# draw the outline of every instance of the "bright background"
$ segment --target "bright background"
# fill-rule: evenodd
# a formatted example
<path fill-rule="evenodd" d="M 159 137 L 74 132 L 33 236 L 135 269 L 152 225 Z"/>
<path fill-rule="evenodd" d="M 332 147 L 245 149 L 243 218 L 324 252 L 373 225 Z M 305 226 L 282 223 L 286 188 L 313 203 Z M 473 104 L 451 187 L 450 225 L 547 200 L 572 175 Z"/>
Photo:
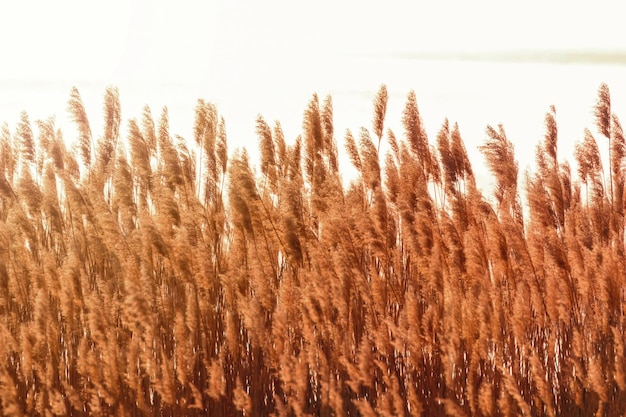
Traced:
<path fill-rule="evenodd" d="M 82 79 L 115 81 L 124 79 L 177 80 L 181 78 L 203 80 L 228 73 L 248 75 L 248 68 L 233 70 L 232 65 L 254 65 L 262 61 L 265 70 L 284 71 L 296 58 L 310 60 L 293 66 L 311 65 L 315 68 L 337 55 L 424 51 L 482 51 L 520 49 L 613 49 L 626 47 L 623 25 L 623 11 L 618 1 L 581 2 L 533 0 L 522 2 L 494 1 L 409 1 L 389 0 L 383 3 L 333 0 L 301 1 L 286 0 L 192 1 L 111 0 L 106 2 L 75 0 L 38 1 L 3 2 L 0 35 L 5 63 L 1 79 L 61 79 L 73 81 Z"/>
<path fill-rule="evenodd" d="M 337 138 L 340 142 L 347 127 L 357 132 L 360 126 L 370 126 L 372 100 L 381 83 L 386 83 L 390 92 L 388 124 L 401 137 L 400 119 L 407 92 L 414 88 L 431 141 L 445 117 L 458 122 L 475 166 L 483 163 L 475 147 L 483 142 L 485 125 L 503 123 L 517 150 L 522 169 L 530 162 L 536 144 L 543 135 L 543 117 L 550 104 L 556 104 L 564 157 L 570 158 L 574 143 L 582 138 L 583 127 L 593 127 L 592 108 L 599 83 L 609 83 L 616 113 L 626 118 L 626 38 L 623 27 L 623 11 L 619 1 L 572 2 L 568 1 L 391 1 L 377 2 L 322 0 L 304 2 L 291 0 L 193 1 L 112 0 L 105 2 L 79 0 L 3 2 L 0 8 L 0 52 L 3 56 L 0 71 L 0 121 L 6 121 L 12 130 L 25 109 L 33 120 L 54 115 L 69 141 L 76 136 L 65 109 L 71 86 L 76 85 L 83 97 L 96 138 L 99 132 L 103 94 L 107 85 L 119 86 L 124 120 L 140 116 L 143 105 L 150 104 L 155 120 L 165 104 L 170 109 L 171 131 L 191 140 L 194 107 L 198 97 L 214 102 L 226 120 L 230 149 L 244 146 L 255 154 L 254 120 L 260 112 L 270 123 L 279 118 L 289 141 L 299 135 L 303 112 L 313 92 L 333 95 Z M 566 57 L 576 56 L 566 63 L 552 57 Z"/>

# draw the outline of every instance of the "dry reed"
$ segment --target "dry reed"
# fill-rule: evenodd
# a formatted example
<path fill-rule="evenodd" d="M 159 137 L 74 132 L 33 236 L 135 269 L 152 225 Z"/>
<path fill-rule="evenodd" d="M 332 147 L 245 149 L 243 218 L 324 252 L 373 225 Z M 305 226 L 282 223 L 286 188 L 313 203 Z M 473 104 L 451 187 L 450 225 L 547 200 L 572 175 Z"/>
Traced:
<path fill-rule="evenodd" d="M 0 410 L 3 415 L 130 415 L 134 416 L 361 415 L 495 416 L 622 415 L 626 410 L 626 351 L 624 346 L 625 260 L 624 134 L 618 117 L 612 113 L 609 88 L 602 84 L 595 107 L 596 129 L 609 140 L 608 179 L 594 134 L 587 129 L 574 154 L 575 168 L 559 160 L 557 114 L 551 107 L 545 117 L 545 137 L 537 144 L 535 169 L 524 176 L 525 195 L 522 203 L 513 146 L 502 127 L 487 127 L 484 145 L 480 148 L 495 179 L 493 201 L 479 192 L 459 127 L 444 120 L 433 145 L 428 141 L 413 92 L 409 93 L 403 115 L 404 141 L 389 130 L 384 134 L 388 94 L 383 85 L 374 99 L 372 128 L 345 134 L 345 152 L 358 173 L 348 186 L 342 186 L 331 99 L 312 98 L 304 112 L 302 135 L 289 144 L 278 121 L 272 127 L 260 115 L 256 122 L 260 151 L 260 173 L 256 172 L 245 150 L 228 155 L 225 123 L 213 104 L 198 100 L 192 142 L 171 134 L 166 107 L 156 122 L 146 106 L 139 121 L 129 120 L 127 138 L 120 138 L 121 110 L 117 89 L 107 88 L 104 106 L 105 126 L 95 145 L 78 89 L 71 89 L 68 110 L 77 126 L 77 148 L 69 150 L 52 119 L 31 123 L 24 111 L 13 133 L 5 123 L 0 133 L 0 344 Z M 384 135 L 390 152 L 379 154 Z"/>

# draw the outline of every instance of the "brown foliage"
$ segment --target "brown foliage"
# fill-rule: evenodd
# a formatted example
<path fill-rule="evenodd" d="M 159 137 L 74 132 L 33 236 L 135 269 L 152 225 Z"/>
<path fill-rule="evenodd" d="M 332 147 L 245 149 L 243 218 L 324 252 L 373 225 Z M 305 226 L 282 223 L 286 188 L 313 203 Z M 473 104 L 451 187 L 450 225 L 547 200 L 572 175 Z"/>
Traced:
<path fill-rule="evenodd" d="M 596 415 L 619 416 L 626 411 L 626 351 L 624 347 L 624 137 L 617 115 L 611 114 L 608 87 L 602 85 L 595 111 L 599 129 L 610 141 L 610 179 L 606 181 L 598 144 L 588 129 L 574 155 L 580 179 L 572 179 L 568 163 L 559 162 L 556 111 L 552 107 L 545 118 L 546 135 L 537 147 L 535 169 L 525 175 L 527 217 L 522 215 L 517 163 L 503 127 L 488 128 L 482 151 L 496 182 L 494 206 L 479 193 L 458 126 L 444 121 L 434 144 L 429 143 L 418 111 L 415 94 L 410 92 L 403 115 L 404 141 L 388 130 L 389 154 L 379 155 L 388 95 L 383 85 L 374 101 L 373 133 L 363 127 L 357 141 L 348 130 L 345 140 L 346 153 L 359 174 L 346 188 L 341 183 L 330 96 L 320 106 L 315 95 L 304 113 L 303 134 L 289 145 L 278 122 L 271 128 L 260 115 L 257 120 L 261 165 L 257 176 L 244 149 L 228 159 L 225 125 L 215 106 L 200 99 L 195 110 L 194 141 L 171 135 L 166 108 L 155 125 L 149 108 L 144 108 L 141 123 L 129 121 L 127 137 L 118 141 L 121 113 L 117 90 L 109 87 L 105 96 L 105 125 L 92 162 L 91 132 L 77 89 L 72 89 L 68 108 L 79 130 L 77 153 L 68 151 L 52 120 L 34 122 L 40 131 L 36 139 L 24 112 L 13 135 L 6 123 L 0 134 L 0 410 L 5 415 L 133 415 L 137 416 L 264 415 L 426 415 L 433 416 Z"/>

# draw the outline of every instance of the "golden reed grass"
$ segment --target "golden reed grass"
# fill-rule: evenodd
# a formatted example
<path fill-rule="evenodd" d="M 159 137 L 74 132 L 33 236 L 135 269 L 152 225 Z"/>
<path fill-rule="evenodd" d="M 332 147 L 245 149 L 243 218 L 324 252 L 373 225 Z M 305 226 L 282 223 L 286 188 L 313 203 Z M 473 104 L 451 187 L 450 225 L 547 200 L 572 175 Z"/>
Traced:
<path fill-rule="evenodd" d="M 513 147 L 503 127 L 487 127 L 482 152 L 495 179 L 493 200 L 481 195 L 458 126 L 445 121 L 432 144 L 425 133 L 414 92 L 409 93 L 403 115 L 404 141 L 385 127 L 388 94 L 384 85 L 375 97 L 372 128 L 345 133 L 345 151 L 359 174 L 347 187 L 342 185 L 331 98 L 313 97 L 304 112 L 302 135 L 289 145 L 278 122 L 271 126 L 261 115 L 255 120 L 260 149 L 260 172 L 254 171 L 246 151 L 235 151 L 229 162 L 225 124 L 214 105 L 198 100 L 192 141 L 170 134 L 167 108 L 154 120 L 150 108 L 128 123 L 127 138 L 120 138 L 121 108 L 117 89 L 107 88 L 104 103 L 104 130 L 95 141 L 78 90 L 71 90 L 68 108 L 79 134 L 75 148 L 69 149 L 52 120 L 32 122 L 23 112 L 14 133 L 5 123 L 0 134 L 0 409 L 3 415 L 234 416 L 397 416 L 401 415 L 454 416 L 618 416 L 626 412 L 625 289 L 625 141 L 620 121 L 612 112 L 609 88 L 602 84 L 595 107 L 596 129 L 608 142 L 599 145 L 590 129 L 575 149 L 575 178 L 568 162 L 559 162 L 556 109 L 550 107 L 545 120 L 545 137 L 536 147 L 536 167 L 520 180 Z M 609 172 L 603 166 L 600 148 L 608 146 Z M 380 156 L 381 140 L 387 140 L 389 152 Z"/>

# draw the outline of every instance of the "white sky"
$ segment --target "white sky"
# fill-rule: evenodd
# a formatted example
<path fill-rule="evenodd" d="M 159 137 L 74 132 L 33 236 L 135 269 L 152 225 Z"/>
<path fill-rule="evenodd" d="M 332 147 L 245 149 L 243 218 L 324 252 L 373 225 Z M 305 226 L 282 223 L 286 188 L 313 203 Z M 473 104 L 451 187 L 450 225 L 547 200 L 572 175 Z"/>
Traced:
<path fill-rule="evenodd" d="M 99 135 L 103 92 L 107 85 L 119 86 L 125 127 L 127 118 L 140 117 L 143 104 L 149 104 L 156 118 L 164 104 L 169 107 L 172 132 L 191 139 L 195 101 L 200 97 L 215 103 L 226 121 L 230 150 L 244 145 L 253 155 L 256 148 L 254 121 L 259 112 L 270 122 L 281 120 L 288 141 L 299 135 L 303 111 L 313 92 L 334 95 L 336 139 L 342 140 L 346 127 L 356 131 L 370 120 L 372 98 L 382 82 L 390 87 L 389 122 L 398 126 L 407 91 L 414 88 L 431 138 L 445 116 L 459 123 L 470 152 L 484 140 L 484 125 L 502 123 L 520 151 L 532 156 L 534 145 L 542 137 L 542 117 L 550 104 L 556 104 L 560 126 L 568 127 L 569 147 L 592 122 L 591 110 L 597 86 L 605 80 L 618 100 L 626 89 L 626 66 L 532 67 L 483 64 L 465 66 L 470 72 L 460 73 L 454 64 L 433 67 L 401 60 L 377 59 L 378 55 L 421 52 L 478 52 L 536 50 L 617 51 L 626 55 L 626 32 L 623 28 L 623 6 L 616 0 L 585 2 L 558 0 L 499 1 L 495 0 L 389 0 L 376 2 L 365 0 L 183 0 L 175 1 L 153 0 L 27 0 L 0 2 L 0 121 L 13 126 L 23 109 L 35 120 L 53 115 L 70 141 L 76 135 L 67 125 L 66 105 L 71 85 L 79 87 L 95 136 Z M 614 106 L 618 112 L 626 108 L 626 98 Z"/>
<path fill-rule="evenodd" d="M 281 65 L 292 59 L 308 60 L 310 65 L 338 54 L 427 50 L 448 51 L 526 49 L 605 49 L 626 48 L 622 9 L 617 1 L 604 0 L 591 2 L 549 1 L 534 0 L 519 2 L 477 0 L 419 1 L 390 0 L 383 2 L 323 0 L 309 1 L 282 0 L 194 1 L 111 0 L 106 2 L 77 0 L 34 1 L 4 1 L 0 7 L 0 42 L 3 64 L 0 69 L 0 80 L 23 79 L 115 80 L 122 79 L 199 79 L 219 76 L 232 70 L 233 64 L 254 65 L 261 59 L 265 66 Z"/>

